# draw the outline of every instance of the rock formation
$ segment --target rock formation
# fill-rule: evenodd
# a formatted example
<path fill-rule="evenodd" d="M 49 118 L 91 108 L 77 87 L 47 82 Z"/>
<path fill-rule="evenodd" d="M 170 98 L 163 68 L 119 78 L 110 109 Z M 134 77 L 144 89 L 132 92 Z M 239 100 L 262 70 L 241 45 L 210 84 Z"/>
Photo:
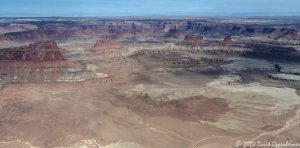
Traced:
<path fill-rule="evenodd" d="M 185 44 L 192 45 L 199 45 L 203 44 L 204 40 L 203 41 L 203 36 L 199 35 L 185 35 L 183 43 Z"/>
<path fill-rule="evenodd" d="M 231 36 L 226 36 L 223 41 L 223 44 L 229 44 L 233 41 L 232 40 Z"/>
<path fill-rule="evenodd" d="M 298 30 L 289 28 L 289 26 L 285 27 L 268 26 L 256 24 L 249 26 L 243 24 L 239 24 L 219 22 L 209 22 L 201 20 L 185 21 L 187 20 L 132 20 L 128 21 L 124 20 L 98 20 L 91 24 L 83 22 L 72 22 L 68 21 L 60 22 L 52 22 L 51 25 L 44 23 L 35 23 L 37 29 L 33 30 L 29 30 L 17 32 L 10 32 L 0 35 L 0 40 L 2 39 L 22 41 L 27 40 L 37 40 L 42 39 L 46 40 L 59 39 L 65 39 L 73 37 L 78 37 L 84 35 L 89 35 L 89 36 L 102 34 L 115 35 L 143 35 L 152 36 L 161 35 L 163 36 L 168 35 L 175 36 L 187 34 L 192 33 L 202 34 L 223 35 L 229 34 L 234 35 L 248 35 L 252 36 L 257 35 L 265 35 L 270 36 L 274 38 L 278 38 L 299 39 L 300 35 Z M 187 39 L 191 39 L 191 35 L 187 35 Z"/>
<path fill-rule="evenodd" d="M 159 63 L 162 65 L 171 66 L 171 67 L 175 66 L 178 67 L 176 66 L 185 67 L 193 67 L 204 66 L 208 66 L 218 64 L 223 64 L 227 62 L 228 61 L 224 61 L 226 60 L 215 58 L 217 59 L 204 58 L 200 58 L 202 59 L 184 59 L 168 60 L 164 60 Z"/>
<path fill-rule="evenodd" d="M 114 49 L 120 49 L 122 47 L 118 42 L 111 40 L 108 39 L 104 40 L 98 40 L 90 50 L 93 51 L 102 51 Z"/>
<path fill-rule="evenodd" d="M 6 60 L 11 61 L 9 60 L 18 61 L 35 61 L 39 62 L 58 61 L 64 61 L 65 59 L 60 48 L 58 47 L 56 42 L 54 41 L 46 41 L 44 42 L 34 43 L 27 46 L 11 48 L 1 49 L 0 52 L 0 60 Z"/>
<path fill-rule="evenodd" d="M 269 73 L 268 78 L 279 81 L 292 82 L 298 82 L 296 83 L 300 82 L 300 76 L 298 75 L 283 73 L 279 73 L 275 74 L 270 74 Z"/>
<path fill-rule="evenodd" d="M 275 64 L 274 66 L 274 70 L 279 73 L 281 72 L 282 68 L 279 64 Z"/>
<path fill-rule="evenodd" d="M 282 34 L 278 37 L 281 38 L 296 38 L 300 36 L 300 32 L 296 30 L 282 29 L 281 28 L 281 33 L 279 34 Z"/>

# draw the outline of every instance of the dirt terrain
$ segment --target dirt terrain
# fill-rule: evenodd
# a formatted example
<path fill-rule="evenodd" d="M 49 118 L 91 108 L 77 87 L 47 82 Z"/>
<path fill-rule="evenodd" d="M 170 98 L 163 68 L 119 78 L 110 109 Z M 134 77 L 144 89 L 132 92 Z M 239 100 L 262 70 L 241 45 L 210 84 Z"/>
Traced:
<path fill-rule="evenodd" d="M 287 22 L 295 22 L 285 24 L 286 20 L 275 20 L 265 23 L 246 21 L 214 19 L 200 20 L 158 20 L 113 20 L 69 18 L 64 19 L 48 18 L 41 19 L 37 18 L 33 21 L 11 18 L 0 25 L 0 148 L 64 148 L 98 147 L 103 148 L 228 148 L 236 147 L 236 141 L 271 141 L 300 143 L 300 48 L 299 20 L 290 18 Z M 12 23 L 17 24 L 13 29 Z"/>

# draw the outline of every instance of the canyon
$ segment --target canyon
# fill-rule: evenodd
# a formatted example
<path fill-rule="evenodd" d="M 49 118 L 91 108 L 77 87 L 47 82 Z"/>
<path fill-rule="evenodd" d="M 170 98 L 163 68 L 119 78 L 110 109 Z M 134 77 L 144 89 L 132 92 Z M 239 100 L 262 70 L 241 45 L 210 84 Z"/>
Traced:
<path fill-rule="evenodd" d="M 154 147 L 191 148 L 235 148 L 238 141 L 270 141 L 300 143 L 299 109 L 300 101 L 300 30 L 299 19 L 293 18 L 276 19 L 272 18 L 208 18 L 186 19 L 112 19 L 90 18 L 53 18 L 2 18 L 0 24 L 0 147 L 25 148 L 38 147 L 44 148 L 61 147 L 125 147 L 150 148 Z"/>

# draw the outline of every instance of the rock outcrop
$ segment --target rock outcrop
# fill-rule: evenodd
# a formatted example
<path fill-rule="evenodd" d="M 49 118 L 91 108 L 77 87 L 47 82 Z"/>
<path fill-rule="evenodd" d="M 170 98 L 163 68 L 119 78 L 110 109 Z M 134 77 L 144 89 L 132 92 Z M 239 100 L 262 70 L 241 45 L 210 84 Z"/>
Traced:
<path fill-rule="evenodd" d="M 231 36 L 226 36 L 223 41 L 223 44 L 228 44 L 232 43 L 232 39 Z"/>
<path fill-rule="evenodd" d="M 300 36 L 300 32 L 296 30 L 283 29 L 282 28 L 280 32 L 281 36 L 280 34 L 279 38 L 296 38 Z"/>
<path fill-rule="evenodd" d="M 43 39 L 44 40 L 67 39 L 66 38 L 74 37 L 82 34 L 80 30 L 73 29 L 69 29 L 57 27 L 56 28 L 54 24 L 53 28 L 46 28 L 40 27 L 40 29 L 36 30 L 32 30 L 17 32 L 5 33 L 7 34 L 2 35 L 2 38 L 5 38 L 6 40 L 25 41 L 32 40 L 30 41 L 35 41 Z"/>
<path fill-rule="evenodd" d="M 269 73 L 268 78 L 275 80 L 289 82 L 300 82 L 300 76 L 298 75 L 290 74 L 282 73 L 278 73 L 276 74 L 270 74 Z"/>
<path fill-rule="evenodd" d="M 2 60 L 6 60 L 11 61 L 9 60 L 18 61 L 33 61 L 40 62 L 59 61 L 64 61 L 65 59 L 61 49 L 58 47 L 56 42 L 54 41 L 46 41 L 44 42 L 34 43 L 27 46 L 11 48 L 1 49 L 0 52 L 0 61 Z"/>
<path fill-rule="evenodd" d="M 164 36 L 167 35 L 176 36 L 188 34 L 192 33 L 206 35 L 206 34 L 222 36 L 230 34 L 231 35 L 247 35 L 251 36 L 262 35 L 266 35 L 275 38 L 300 39 L 299 29 L 293 29 L 289 26 L 284 26 L 280 27 L 276 26 L 267 26 L 263 24 L 254 24 L 250 26 L 243 24 L 219 22 L 218 21 L 210 22 L 203 20 L 195 20 L 191 21 L 181 20 L 96 20 L 93 24 L 87 22 L 81 21 L 76 22 L 76 21 L 53 22 L 49 23 L 34 23 L 38 28 L 34 30 L 29 30 L 17 32 L 10 32 L 0 35 L 0 41 L 2 37 L 2 39 L 22 41 L 27 40 L 38 40 L 42 39 L 46 40 L 59 39 L 65 39 L 75 37 L 79 37 L 83 35 L 96 36 L 100 34 L 111 35 L 142 35 L 153 36 L 160 35 Z"/>
<path fill-rule="evenodd" d="M 163 60 L 159 63 L 162 65 L 174 67 L 191 67 L 208 66 L 222 64 L 229 62 L 222 59 L 217 59 L 219 58 L 214 59 L 206 58 L 203 58 L 199 59 L 184 59 L 168 60 Z"/>
<path fill-rule="evenodd" d="M 104 40 L 98 40 L 90 50 L 93 51 L 102 51 L 114 49 L 120 49 L 122 47 L 118 42 L 111 40 L 108 39 Z"/>
<path fill-rule="evenodd" d="M 199 35 L 185 35 L 183 43 L 189 45 L 200 45 L 204 43 L 204 39 L 203 36 Z"/>

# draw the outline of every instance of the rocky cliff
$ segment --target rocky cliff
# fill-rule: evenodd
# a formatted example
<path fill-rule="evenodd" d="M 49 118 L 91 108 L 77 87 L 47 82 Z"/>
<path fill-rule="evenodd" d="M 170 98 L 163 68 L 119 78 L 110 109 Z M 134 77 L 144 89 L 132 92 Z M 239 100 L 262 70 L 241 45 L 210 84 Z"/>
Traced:
<path fill-rule="evenodd" d="M 100 50 L 116 49 L 122 48 L 121 47 L 121 45 L 117 42 L 112 40 L 106 39 L 102 40 L 97 40 L 92 49 L 91 50 L 99 51 Z"/>
<path fill-rule="evenodd" d="M 226 36 L 223 41 L 224 44 L 228 44 L 232 43 L 232 39 L 231 36 Z"/>
<path fill-rule="evenodd" d="M 0 52 L 0 60 L 5 60 L 24 61 L 36 61 L 40 62 L 57 61 L 61 61 L 65 60 L 63 53 L 62 55 L 62 50 L 58 47 L 56 42 L 54 41 L 44 41 L 46 42 L 42 42 L 31 44 L 27 46 L 11 48 L 1 49 Z"/>
<path fill-rule="evenodd" d="M 199 35 L 185 35 L 183 43 L 185 44 L 192 45 L 200 45 L 204 43 L 203 36 Z"/>
<path fill-rule="evenodd" d="M 206 34 L 215 35 L 245 35 L 252 36 L 261 35 L 265 35 L 270 36 L 274 38 L 278 38 L 299 39 L 300 35 L 299 30 L 293 29 L 289 27 L 281 26 L 282 27 L 257 24 L 248 25 L 242 24 L 232 23 L 228 23 L 215 21 L 195 20 L 191 21 L 181 20 L 97 20 L 92 23 L 81 21 L 67 22 L 53 22 L 49 24 L 45 23 L 36 23 L 37 27 L 37 30 L 32 30 L 17 32 L 6 33 L 2 35 L 0 35 L 0 39 L 15 40 L 31 40 L 46 39 L 50 40 L 57 39 L 63 39 L 85 35 L 113 34 L 118 35 L 130 34 L 133 35 L 145 35 L 149 36 L 158 35 L 170 35 L 175 34 L 176 36 L 181 35 L 193 33 L 194 34 L 202 34 L 204 37 Z"/>

